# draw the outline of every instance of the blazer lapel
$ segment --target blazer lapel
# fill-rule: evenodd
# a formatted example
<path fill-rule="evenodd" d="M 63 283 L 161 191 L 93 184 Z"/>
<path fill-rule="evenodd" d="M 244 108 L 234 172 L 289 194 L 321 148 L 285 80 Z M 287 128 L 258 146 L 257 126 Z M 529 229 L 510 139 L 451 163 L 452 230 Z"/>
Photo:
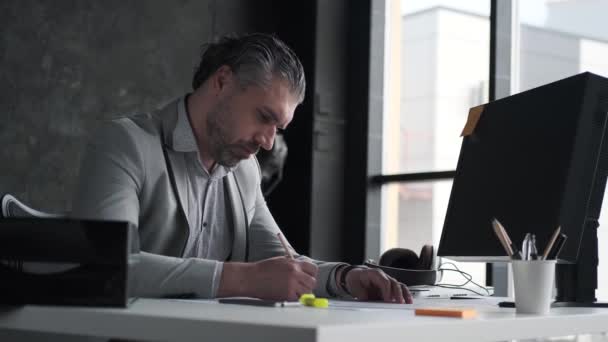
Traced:
<path fill-rule="evenodd" d="M 187 222 L 192 228 L 192 224 L 189 220 L 187 190 L 187 170 L 183 153 L 173 150 L 173 139 L 172 135 L 177 123 L 178 113 L 178 103 L 181 99 L 173 101 L 157 112 L 155 114 L 160 122 L 163 142 L 163 149 L 165 153 L 168 171 L 176 193 L 179 204 Z"/>
<path fill-rule="evenodd" d="M 172 180 L 181 209 L 190 227 L 192 227 L 192 222 L 189 221 L 188 205 L 187 190 L 188 192 L 187 183 L 187 172 L 183 153 L 177 152 L 167 149 L 165 149 L 168 159 L 168 167 L 170 171 L 170 176 Z"/>
<path fill-rule="evenodd" d="M 225 179 L 225 186 L 233 216 L 233 222 L 234 240 L 230 261 L 247 261 L 248 255 L 247 223 L 241 198 L 236 182 L 234 173 L 230 173 Z"/>

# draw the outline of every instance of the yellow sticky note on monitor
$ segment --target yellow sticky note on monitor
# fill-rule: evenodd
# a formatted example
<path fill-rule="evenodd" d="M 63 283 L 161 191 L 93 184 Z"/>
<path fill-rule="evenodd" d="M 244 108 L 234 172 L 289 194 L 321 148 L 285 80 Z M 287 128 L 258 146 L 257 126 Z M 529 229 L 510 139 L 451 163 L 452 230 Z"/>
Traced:
<path fill-rule="evenodd" d="M 473 318 L 477 316 L 477 312 L 475 309 L 467 308 L 440 307 L 428 307 L 426 308 L 419 308 L 415 310 L 415 315 L 434 316 L 448 317 L 463 318 Z"/>

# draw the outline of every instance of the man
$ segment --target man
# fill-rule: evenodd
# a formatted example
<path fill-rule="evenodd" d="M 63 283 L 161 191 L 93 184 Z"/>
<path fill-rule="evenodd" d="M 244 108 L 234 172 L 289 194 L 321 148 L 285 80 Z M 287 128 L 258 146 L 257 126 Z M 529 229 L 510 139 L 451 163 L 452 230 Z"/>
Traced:
<path fill-rule="evenodd" d="M 260 189 L 260 171 L 255 156 L 259 148 L 271 149 L 277 130 L 285 129 L 292 120 L 295 108 L 304 98 L 305 80 L 302 66 L 296 55 L 281 41 L 270 35 L 252 34 L 237 38 L 225 37 L 217 43 L 207 45 L 193 80 L 193 92 L 153 113 L 104 122 L 88 145 L 82 164 L 80 181 L 74 200 L 73 216 L 84 218 L 130 221 L 138 227 L 141 248 L 140 260 L 131 277 L 132 295 L 145 297 L 192 296 L 207 298 L 234 296 L 245 296 L 276 300 L 297 300 L 300 295 L 313 292 L 321 296 L 352 296 L 363 300 L 376 299 L 393 302 L 411 302 L 411 296 L 405 286 L 377 270 L 343 264 L 315 261 L 303 256 L 288 258 L 277 236 L 280 231 L 268 209 Z"/>

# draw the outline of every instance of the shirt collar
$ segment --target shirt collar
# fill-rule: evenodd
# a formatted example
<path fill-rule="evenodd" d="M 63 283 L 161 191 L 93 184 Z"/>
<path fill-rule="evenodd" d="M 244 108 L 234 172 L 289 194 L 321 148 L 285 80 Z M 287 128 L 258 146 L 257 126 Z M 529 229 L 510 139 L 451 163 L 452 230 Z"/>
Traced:
<path fill-rule="evenodd" d="M 178 113 L 177 122 L 175 128 L 173 132 L 173 150 L 180 152 L 198 152 L 198 148 L 188 116 L 186 107 L 186 103 L 187 95 L 178 101 L 177 106 Z"/>

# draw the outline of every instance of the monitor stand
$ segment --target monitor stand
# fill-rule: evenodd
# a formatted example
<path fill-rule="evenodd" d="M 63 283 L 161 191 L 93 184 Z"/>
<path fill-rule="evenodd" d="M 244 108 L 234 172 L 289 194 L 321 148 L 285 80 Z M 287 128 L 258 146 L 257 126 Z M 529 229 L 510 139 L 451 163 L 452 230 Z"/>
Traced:
<path fill-rule="evenodd" d="M 608 307 L 608 302 L 598 302 L 595 296 L 595 292 L 597 288 L 598 245 L 597 230 L 599 226 L 599 222 L 595 219 L 591 220 L 587 220 L 585 226 L 579 249 L 579 255 L 576 263 L 570 264 L 557 264 L 556 269 L 556 283 L 557 291 L 556 300 L 551 307 Z"/>

